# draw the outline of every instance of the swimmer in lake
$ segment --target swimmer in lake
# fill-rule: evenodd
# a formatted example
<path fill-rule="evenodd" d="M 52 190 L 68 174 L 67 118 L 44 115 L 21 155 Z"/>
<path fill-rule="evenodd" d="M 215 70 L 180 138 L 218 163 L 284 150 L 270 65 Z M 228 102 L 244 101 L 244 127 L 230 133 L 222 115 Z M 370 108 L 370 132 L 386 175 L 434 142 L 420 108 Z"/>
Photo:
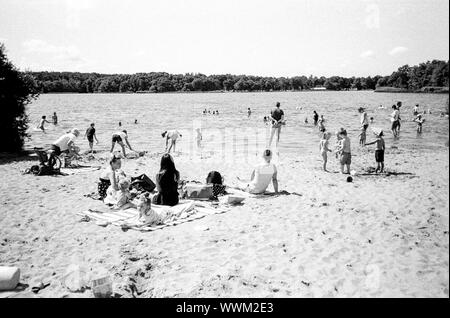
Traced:
<path fill-rule="evenodd" d="M 42 116 L 42 117 L 38 126 L 37 127 L 37 128 L 43 130 L 41 131 L 45 132 L 45 123 L 50 123 L 50 122 L 46 120 L 46 116 Z"/>

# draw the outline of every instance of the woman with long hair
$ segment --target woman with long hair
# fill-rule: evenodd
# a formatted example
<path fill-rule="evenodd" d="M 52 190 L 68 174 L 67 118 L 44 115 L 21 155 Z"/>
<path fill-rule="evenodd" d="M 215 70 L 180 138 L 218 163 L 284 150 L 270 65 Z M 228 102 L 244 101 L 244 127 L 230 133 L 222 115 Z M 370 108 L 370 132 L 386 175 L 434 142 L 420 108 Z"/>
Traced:
<path fill-rule="evenodd" d="M 153 199 L 153 203 L 159 205 L 176 206 L 179 202 L 178 183 L 180 178 L 180 174 L 176 169 L 172 156 L 167 153 L 162 156 L 160 166 L 160 170 L 156 176 L 156 185 L 158 192 Z"/>

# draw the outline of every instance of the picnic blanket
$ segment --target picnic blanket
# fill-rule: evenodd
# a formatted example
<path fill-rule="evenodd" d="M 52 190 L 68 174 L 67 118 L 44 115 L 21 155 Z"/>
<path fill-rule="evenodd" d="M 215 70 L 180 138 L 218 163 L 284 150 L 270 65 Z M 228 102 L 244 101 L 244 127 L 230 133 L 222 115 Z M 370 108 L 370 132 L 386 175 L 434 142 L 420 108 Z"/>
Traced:
<path fill-rule="evenodd" d="M 205 202 L 186 200 L 173 207 L 156 205 L 152 205 L 152 209 L 159 212 L 168 211 L 175 215 L 180 215 L 175 219 L 170 220 L 160 225 L 151 225 L 143 223 L 139 218 L 139 213 L 136 209 L 132 208 L 124 210 L 117 210 L 103 211 L 89 210 L 77 213 L 79 215 L 99 222 L 99 224 L 105 225 L 109 224 L 128 229 L 131 229 L 143 232 L 148 232 L 164 228 L 170 226 L 174 226 L 202 218 L 208 215 L 219 214 L 227 212 L 229 209 L 222 207 L 214 207 L 211 203 Z"/>

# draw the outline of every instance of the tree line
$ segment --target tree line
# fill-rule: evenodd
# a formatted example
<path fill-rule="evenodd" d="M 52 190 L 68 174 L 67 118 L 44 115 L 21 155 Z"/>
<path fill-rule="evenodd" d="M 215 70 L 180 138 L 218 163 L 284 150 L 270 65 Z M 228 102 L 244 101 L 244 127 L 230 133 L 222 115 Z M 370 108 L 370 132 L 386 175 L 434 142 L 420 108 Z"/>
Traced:
<path fill-rule="evenodd" d="M 67 92 L 86 93 L 107 93 L 150 92 L 154 93 L 175 92 L 235 91 L 239 92 L 309 90 L 318 87 L 324 87 L 329 90 L 373 90 L 379 87 L 390 87 L 406 89 L 412 91 L 416 91 L 428 86 L 443 87 L 449 87 L 449 61 L 434 60 L 414 66 L 404 65 L 388 76 L 348 77 L 335 76 L 329 77 L 304 76 L 286 77 L 269 77 L 238 75 L 206 75 L 198 73 L 172 74 L 161 72 L 139 73 L 130 75 L 124 74 L 109 74 L 65 72 L 32 72 L 26 73 L 33 76 L 41 93 L 63 93 Z"/>

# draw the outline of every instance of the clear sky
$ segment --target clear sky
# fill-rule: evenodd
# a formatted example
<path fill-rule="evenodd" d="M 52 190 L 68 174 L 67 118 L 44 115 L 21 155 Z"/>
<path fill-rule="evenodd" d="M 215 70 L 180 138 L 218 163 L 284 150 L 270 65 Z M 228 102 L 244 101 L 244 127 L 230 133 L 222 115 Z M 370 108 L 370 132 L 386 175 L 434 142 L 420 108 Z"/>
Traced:
<path fill-rule="evenodd" d="M 9 58 L 23 70 L 73 71 L 109 73 L 127 73 L 165 71 L 170 73 L 239 74 L 271 76 L 320 75 L 327 76 L 336 75 L 347 76 L 388 75 L 403 64 L 411 65 L 433 59 L 449 60 L 449 0 L 443 0 L 126 0 L 0 0 L 0 42 L 5 42 Z"/>

